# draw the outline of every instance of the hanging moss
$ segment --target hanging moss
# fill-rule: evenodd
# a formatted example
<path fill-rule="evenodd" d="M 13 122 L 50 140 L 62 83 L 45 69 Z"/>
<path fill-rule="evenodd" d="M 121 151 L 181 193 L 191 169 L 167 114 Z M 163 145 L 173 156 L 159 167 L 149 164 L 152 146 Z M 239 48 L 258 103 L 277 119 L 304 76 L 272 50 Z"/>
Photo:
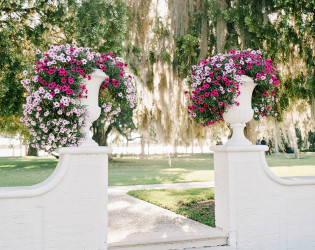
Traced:
<path fill-rule="evenodd" d="M 161 17 L 156 17 L 154 22 L 154 26 L 153 30 L 155 37 L 159 39 L 160 40 L 164 38 L 169 36 L 170 32 L 165 28 L 161 19 Z"/>
<path fill-rule="evenodd" d="M 138 70 L 134 64 L 135 63 L 130 62 L 129 65 L 135 76 L 138 76 Z"/>
<path fill-rule="evenodd" d="M 146 78 L 146 83 L 145 81 L 147 88 L 151 91 L 153 91 L 154 87 L 154 80 L 153 69 L 152 69 L 148 70 L 148 71 L 145 78 Z"/>

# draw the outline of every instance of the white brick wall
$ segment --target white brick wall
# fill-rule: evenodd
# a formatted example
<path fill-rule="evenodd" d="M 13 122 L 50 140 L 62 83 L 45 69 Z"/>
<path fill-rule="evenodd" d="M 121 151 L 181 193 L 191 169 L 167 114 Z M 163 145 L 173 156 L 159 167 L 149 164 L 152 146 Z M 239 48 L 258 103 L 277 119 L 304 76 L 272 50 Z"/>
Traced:
<path fill-rule="evenodd" d="M 0 188 L 0 250 L 87 250 L 106 249 L 107 221 L 107 201 L 108 161 L 107 154 L 112 150 L 106 147 L 92 147 L 87 149 L 78 147 L 79 148 L 60 148 L 60 160 L 53 174 L 43 182 L 34 186 L 24 187 Z"/>
<path fill-rule="evenodd" d="M 274 175 L 270 170 L 265 160 L 264 151 L 268 148 L 265 146 L 218 146 L 210 148 L 215 151 L 214 155 L 215 177 L 216 183 L 215 192 L 216 206 L 215 210 L 216 216 L 216 225 L 229 233 L 229 244 L 239 249 L 268 250 L 286 249 L 307 250 L 315 249 L 315 177 L 307 177 L 281 178 Z"/>

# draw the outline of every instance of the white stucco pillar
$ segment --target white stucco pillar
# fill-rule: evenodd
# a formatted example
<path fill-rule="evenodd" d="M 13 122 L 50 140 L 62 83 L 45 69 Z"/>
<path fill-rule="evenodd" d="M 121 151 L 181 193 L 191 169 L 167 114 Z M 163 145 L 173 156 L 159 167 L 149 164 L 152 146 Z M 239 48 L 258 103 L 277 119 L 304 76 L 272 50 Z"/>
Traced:
<path fill-rule="evenodd" d="M 251 145 L 247 146 L 215 146 L 210 149 L 214 151 L 215 190 L 215 212 L 216 226 L 222 229 L 229 234 L 229 246 L 238 247 L 239 226 L 241 225 L 238 220 L 240 209 L 243 209 L 240 207 L 242 200 L 242 196 L 253 196 L 255 191 L 255 185 L 256 178 L 252 177 L 258 174 L 256 167 L 261 163 L 262 157 L 264 160 L 264 151 L 268 150 L 268 146 L 256 146 Z"/>
<path fill-rule="evenodd" d="M 269 147 L 252 145 L 250 146 L 216 146 L 211 148 L 214 152 L 215 188 L 215 208 L 216 226 L 224 230 L 229 236 L 228 244 L 239 250 L 264 250 L 268 249 L 277 250 L 281 250 L 292 249 L 296 250 L 305 249 L 315 249 L 315 176 L 310 176 L 292 177 L 282 178 L 273 174 L 267 165 L 264 152 Z"/>

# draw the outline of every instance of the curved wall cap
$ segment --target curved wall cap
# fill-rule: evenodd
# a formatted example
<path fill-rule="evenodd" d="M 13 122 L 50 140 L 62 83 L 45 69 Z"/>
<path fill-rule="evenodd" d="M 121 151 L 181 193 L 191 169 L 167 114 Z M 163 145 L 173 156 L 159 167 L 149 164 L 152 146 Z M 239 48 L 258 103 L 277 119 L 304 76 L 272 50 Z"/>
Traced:
<path fill-rule="evenodd" d="M 270 179 L 276 183 L 285 186 L 298 186 L 311 185 L 315 187 L 315 176 L 305 176 L 285 177 L 280 177 L 274 174 L 270 169 L 266 161 L 266 159 L 263 154 L 263 158 L 261 158 L 261 163 L 260 165 L 263 169 L 266 174 L 269 178 Z"/>
<path fill-rule="evenodd" d="M 42 195 L 52 190 L 61 182 L 68 171 L 70 163 L 70 159 L 69 156 L 64 156 L 66 157 L 61 157 L 59 160 L 56 168 L 50 176 L 42 182 L 31 186 L 6 187 L 0 187 L 0 199 L 23 198 L 28 198 Z"/>
<path fill-rule="evenodd" d="M 257 162 L 255 162 L 256 166 L 254 167 L 258 167 L 263 169 L 263 171 L 268 178 L 272 181 L 279 185 L 286 186 L 300 186 L 311 185 L 315 187 L 315 176 L 307 176 L 285 177 L 280 177 L 274 174 L 270 169 L 266 161 L 265 155 L 261 153 L 260 153 L 258 154 L 257 155 Z M 221 145 L 219 146 L 214 146 L 210 147 L 211 150 L 215 152 L 228 152 L 226 153 L 233 152 L 231 153 L 238 152 L 261 152 L 266 151 L 268 150 L 268 146 L 264 145 L 238 146 L 231 146 Z"/>
<path fill-rule="evenodd" d="M 60 148 L 56 151 L 61 155 L 56 168 L 53 172 L 47 179 L 40 183 L 30 186 L 8 187 L 0 187 L 0 199 L 25 198 L 29 198 L 43 195 L 48 192 L 54 189 L 64 178 L 68 171 L 72 158 L 70 155 L 74 155 L 95 154 L 103 154 L 103 155 L 111 153 L 112 149 L 109 147 L 102 147 L 96 146 L 98 147 L 66 147 Z"/>

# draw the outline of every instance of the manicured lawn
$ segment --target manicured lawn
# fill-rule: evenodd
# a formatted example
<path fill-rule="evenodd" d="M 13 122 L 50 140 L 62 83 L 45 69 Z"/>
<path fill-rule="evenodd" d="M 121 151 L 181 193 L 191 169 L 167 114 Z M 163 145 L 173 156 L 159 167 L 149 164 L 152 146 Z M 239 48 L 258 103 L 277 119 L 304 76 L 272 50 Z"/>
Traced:
<path fill-rule="evenodd" d="M 214 180 L 213 161 L 213 154 L 205 154 L 203 155 L 182 155 L 177 158 L 172 158 L 170 167 L 168 157 L 164 156 L 153 156 L 148 159 L 140 159 L 136 157 L 114 158 L 114 161 L 109 164 L 109 186 L 126 185 L 150 184 L 203 181 Z M 32 185 L 41 182 L 51 174 L 58 162 L 54 157 L 47 158 L 41 157 L 0 157 L 0 186 L 17 186 Z M 280 176 L 315 175 L 315 154 L 301 154 L 301 159 L 295 159 L 290 155 L 288 160 L 284 155 L 279 155 L 267 156 L 267 162 L 273 172 Z"/>
<path fill-rule="evenodd" d="M 117 159 L 109 164 L 109 185 L 127 185 L 150 184 L 186 182 L 214 180 L 213 163 L 213 155 L 186 155 L 171 159 L 171 168 L 169 165 L 169 158 L 160 156 L 150 157 L 150 159 L 128 158 Z"/>
<path fill-rule="evenodd" d="M 49 177 L 54 170 L 57 164 L 58 160 L 53 157 L 0 157 L 0 186 L 23 186 L 32 185 L 40 182 L 44 180 Z"/>
<path fill-rule="evenodd" d="M 315 153 L 309 153 L 307 154 L 300 154 L 300 159 L 294 159 L 294 155 L 288 155 L 289 158 L 286 158 L 283 154 L 279 155 L 277 155 L 267 156 L 267 162 L 272 172 L 277 175 L 282 177 L 291 176 L 315 176 Z"/>
<path fill-rule="evenodd" d="M 143 190 L 129 191 L 128 194 L 145 201 L 152 203 L 159 206 L 172 211 L 176 213 L 210 226 L 215 227 L 215 218 L 214 195 L 214 188 L 192 188 L 190 189 L 170 189 L 148 190 Z"/>

